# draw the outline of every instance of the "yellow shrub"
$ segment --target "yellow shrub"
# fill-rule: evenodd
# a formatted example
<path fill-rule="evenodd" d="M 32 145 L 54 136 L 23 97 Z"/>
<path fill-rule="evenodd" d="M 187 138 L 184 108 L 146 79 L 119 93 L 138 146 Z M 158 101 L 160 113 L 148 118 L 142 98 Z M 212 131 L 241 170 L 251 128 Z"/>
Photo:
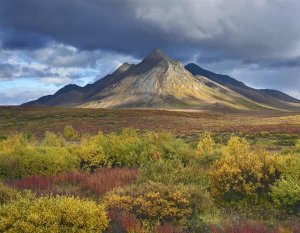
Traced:
<path fill-rule="evenodd" d="M 205 132 L 199 140 L 197 146 L 197 151 L 198 155 L 202 156 L 209 155 L 213 153 L 215 149 L 215 143 L 210 134 Z"/>
<path fill-rule="evenodd" d="M 52 132 L 47 131 L 45 134 L 45 136 L 41 143 L 42 146 L 46 146 L 59 147 L 63 147 L 65 145 L 65 141 L 63 137 L 60 135 L 58 135 Z"/>
<path fill-rule="evenodd" d="M 300 139 L 297 140 L 295 145 L 297 149 L 300 149 Z"/>
<path fill-rule="evenodd" d="M 50 132 L 47 132 L 45 137 L 40 145 L 34 141 L 30 141 L 21 135 L 18 135 L 10 137 L 6 140 L 0 142 L 0 178 L 21 178 L 35 174 L 46 175 L 53 175 L 58 173 L 71 171 L 77 169 L 79 166 L 78 158 L 70 153 L 68 146 L 64 144 L 64 140 L 62 137 Z"/>
<path fill-rule="evenodd" d="M 71 125 L 67 125 L 64 127 L 63 136 L 64 138 L 68 140 L 76 140 L 78 138 L 78 134 L 77 133 Z"/>
<path fill-rule="evenodd" d="M 149 224 L 154 225 L 159 223 L 172 222 L 183 226 L 187 217 L 188 218 L 192 212 L 191 205 L 189 201 L 189 196 L 188 189 L 185 189 L 184 186 L 174 186 L 171 188 L 168 186 L 164 186 L 160 184 L 153 183 L 149 183 L 141 187 L 139 186 L 125 189 L 121 189 L 107 195 L 105 202 L 108 209 L 116 209 L 128 211 L 134 214 L 143 221 L 149 222 Z"/>
<path fill-rule="evenodd" d="M 77 156 L 79 157 L 80 161 L 80 168 L 83 170 L 88 170 L 93 171 L 97 169 L 97 168 L 101 166 L 106 165 L 107 161 L 104 151 L 103 147 L 92 140 L 90 140 L 86 139 L 82 141 L 81 145 L 77 146 L 74 151 Z"/>
<path fill-rule="evenodd" d="M 3 156 L 5 156 L 13 154 L 17 152 L 18 153 L 22 153 L 20 152 L 24 149 L 22 148 L 29 146 L 27 139 L 25 139 L 20 133 L 19 135 L 15 135 L 7 138 L 6 140 L 0 141 L 0 157 Z"/>
<path fill-rule="evenodd" d="M 33 233 L 37 232 L 42 233 L 46 233 L 50 232 L 55 233 L 86 233 L 103 232 L 108 224 L 108 219 L 103 207 L 91 201 L 82 200 L 72 197 L 46 197 L 36 198 L 32 196 L 27 196 L 15 201 L 11 202 L 4 206 L 0 207 L 0 232 L 20 232 Z"/>
<path fill-rule="evenodd" d="M 248 143 L 246 140 L 234 137 L 229 140 L 227 147 L 225 149 L 223 157 L 219 160 L 215 162 L 210 172 L 210 182 L 212 193 L 216 196 L 222 196 L 229 199 L 236 198 L 241 198 L 250 195 L 256 195 L 266 191 L 268 191 L 270 185 L 271 185 L 280 177 L 280 157 L 269 153 L 263 150 L 255 151 L 251 151 Z"/>
<path fill-rule="evenodd" d="M 14 189 L 7 186 L 0 182 L 0 205 L 2 205 L 10 201 L 15 200 L 19 198 L 20 198 L 20 193 Z"/>

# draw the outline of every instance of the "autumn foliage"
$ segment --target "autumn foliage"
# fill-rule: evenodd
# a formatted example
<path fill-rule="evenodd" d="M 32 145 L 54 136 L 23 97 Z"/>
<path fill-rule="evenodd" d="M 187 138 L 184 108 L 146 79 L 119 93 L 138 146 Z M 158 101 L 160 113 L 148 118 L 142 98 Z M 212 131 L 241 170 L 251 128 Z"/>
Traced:
<path fill-rule="evenodd" d="M 81 200 L 77 198 L 61 196 L 53 197 L 55 196 L 47 196 L 39 198 L 29 195 L 0 207 L 0 232 L 26 232 L 30 233 L 39 232 L 44 233 L 48 232 L 67 233 L 88 232 L 86 233 L 103 232 L 108 224 L 108 219 L 103 206 L 97 204 L 91 201 Z"/>
<path fill-rule="evenodd" d="M 282 150 L 271 150 L 254 136 L 248 135 L 251 140 L 228 134 L 203 133 L 186 137 L 165 132 L 140 131 L 130 128 L 107 134 L 100 132 L 94 135 L 81 135 L 70 126 L 66 126 L 62 133 L 46 132 L 42 138 L 38 139 L 31 135 L 23 133 L 6 137 L 0 140 L 0 232 L 94 232 L 117 233 L 248 233 L 299 233 L 300 193 L 300 161 L 299 144 L 293 136 L 294 144 Z M 288 136 L 282 134 L 282 138 L 289 138 L 288 143 L 292 142 Z"/>
<path fill-rule="evenodd" d="M 224 149 L 224 154 L 221 159 L 215 162 L 210 171 L 210 181 L 212 193 L 216 196 L 220 196 L 231 199 L 232 198 L 241 198 L 253 195 L 258 195 L 269 190 L 270 186 L 279 178 L 281 173 L 280 164 L 280 158 L 263 150 L 252 151 L 249 144 L 246 140 L 236 137 L 234 137 L 229 140 L 227 145 Z"/>

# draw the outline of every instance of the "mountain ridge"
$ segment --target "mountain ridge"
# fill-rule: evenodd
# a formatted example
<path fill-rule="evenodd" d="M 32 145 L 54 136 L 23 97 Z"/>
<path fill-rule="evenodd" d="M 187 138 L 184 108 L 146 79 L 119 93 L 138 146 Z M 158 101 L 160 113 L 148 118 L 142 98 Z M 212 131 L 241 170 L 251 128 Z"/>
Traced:
<path fill-rule="evenodd" d="M 184 67 L 194 75 L 203 75 L 212 80 L 216 82 L 226 86 L 231 89 L 243 95 L 245 95 L 249 98 L 264 103 L 268 103 L 269 100 L 270 102 L 270 98 L 275 98 L 284 101 L 295 103 L 300 103 L 300 100 L 299 100 L 284 93 L 280 91 L 271 89 L 257 89 L 250 87 L 246 85 L 242 82 L 235 79 L 227 75 L 217 74 L 213 72 L 204 69 L 197 65 L 193 63 L 189 63 Z"/>
<path fill-rule="evenodd" d="M 138 64 L 133 64 L 123 63 L 117 70 L 92 84 L 81 87 L 74 84 L 70 84 L 65 86 L 52 95 L 45 96 L 33 101 L 23 104 L 26 106 L 64 106 L 96 108 L 193 108 L 197 109 L 214 108 L 226 108 L 245 110 L 272 109 L 293 109 L 300 101 L 281 92 L 267 89 L 263 91 L 248 87 L 243 83 L 236 80 L 228 76 L 216 74 L 193 64 L 184 65 L 178 61 L 173 60 L 158 49 L 155 49 Z M 261 98 L 268 96 L 267 101 Z"/>

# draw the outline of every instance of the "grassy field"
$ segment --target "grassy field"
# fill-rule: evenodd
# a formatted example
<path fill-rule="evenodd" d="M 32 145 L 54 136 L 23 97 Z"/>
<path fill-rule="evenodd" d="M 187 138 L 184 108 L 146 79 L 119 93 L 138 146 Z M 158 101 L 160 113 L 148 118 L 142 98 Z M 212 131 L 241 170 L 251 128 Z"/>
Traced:
<path fill-rule="evenodd" d="M 98 131 L 109 132 L 117 131 L 123 128 L 130 127 L 143 130 L 163 130 L 170 131 L 176 134 L 185 135 L 190 135 L 204 131 L 219 132 L 233 132 L 256 133 L 262 132 L 277 133 L 300 134 L 300 113 L 290 112 L 243 112 L 227 113 L 203 111 L 202 112 L 180 111 L 150 110 L 135 110 L 131 109 L 125 110 L 116 110 L 96 109 L 62 108 L 14 107 L 0 107 L 0 135 L 4 136 L 12 133 L 21 131 L 41 135 L 47 130 L 57 132 L 61 132 L 64 126 L 68 124 L 73 126 L 77 130 L 82 133 L 97 133 Z"/>

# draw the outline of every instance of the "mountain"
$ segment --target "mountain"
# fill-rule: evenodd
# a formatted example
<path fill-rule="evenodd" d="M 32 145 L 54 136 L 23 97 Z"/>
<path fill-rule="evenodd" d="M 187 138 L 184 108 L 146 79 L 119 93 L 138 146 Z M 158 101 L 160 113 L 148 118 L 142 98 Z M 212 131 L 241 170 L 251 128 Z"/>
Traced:
<path fill-rule="evenodd" d="M 250 88 L 251 91 L 243 91 L 250 87 L 227 76 L 221 76 L 205 70 L 191 63 L 185 68 L 182 63 L 173 60 L 167 56 L 160 50 L 156 49 L 139 63 L 135 65 L 125 63 L 119 67 L 116 71 L 95 82 L 82 87 L 75 85 L 67 85 L 52 95 L 45 96 L 33 101 L 23 104 L 26 106 L 67 106 L 97 108 L 180 108 L 209 109 L 238 109 L 245 110 L 254 109 L 279 108 L 286 109 L 298 104 L 297 100 L 282 93 L 277 91 L 265 90 L 264 95 L 269 96 L 271 98 L 268 102 L 255 92 L 256 89 Z"/>
<path fill-rule="evenodd" d="M 192 63 L 185 65 L 186 69 L 196 76 L 202 77 L 203 76 L 228 88 L 244 96 L 257 102 L 261 103 L 278 108 L 287 109 L 299 108 L 298 104 L 300 104 L 300 100 L 292 97 L 282 92 L 276 90 L 266 89 L 257 89 L 250 87 L 239 81 L 231 77 L 226 75 L 218 74 L 212 72 L 204 69 L 197 65 Z"/>

